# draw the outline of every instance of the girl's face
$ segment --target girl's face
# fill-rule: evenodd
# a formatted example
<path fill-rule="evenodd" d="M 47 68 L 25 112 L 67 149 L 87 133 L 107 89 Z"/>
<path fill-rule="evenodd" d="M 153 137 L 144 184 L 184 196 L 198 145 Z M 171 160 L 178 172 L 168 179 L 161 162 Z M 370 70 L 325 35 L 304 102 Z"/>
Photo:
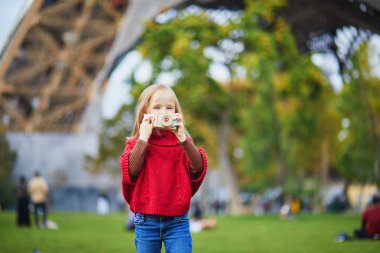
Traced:
<path fill-rule="evenodd" d="M 162 90 L 157 90 L 153 95 L 147 109 L 147 113 L 150 114 L 173 114 L 176 112 L 175 105 L 175 100 L 173 95 L 169 90 L 161 89 Z"/>

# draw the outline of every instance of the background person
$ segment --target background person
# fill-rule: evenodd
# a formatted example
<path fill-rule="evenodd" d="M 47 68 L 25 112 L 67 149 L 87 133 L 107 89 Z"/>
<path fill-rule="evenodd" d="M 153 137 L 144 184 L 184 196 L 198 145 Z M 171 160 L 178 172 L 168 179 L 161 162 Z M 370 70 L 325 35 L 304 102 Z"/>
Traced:
<path fill-rule="evenodd" d="M 204 218 L 203 215 L 203 211 L 199 202 L 195 200 L 192 204 L 192 216 L 190 220 L 190 232 L 192 233 L 196 233 L 201 231 L 215 228 L 217 222 L 216 218 Z"/>
<path fill-rule="evenodd" d="M 98 195 L 97 202 L 97 210 L 98 214 L 103 215 L 108 215 L 110 212 L 110 201 L 108 196 L 106 192 L 104 191 L 103 191 Z"/>
<path fill-rule="evenodd" d="M 35 224 L 38 227 L 46 227 L 47 225 L 47 205 L 48 193 L 49 189 L 46 180 L 42 177 L 38 171 L 36 171 L 33 178 L 30 181 L 28 187 L 28 191 L 31 197 L 32 202 L 33 204 L 33 208 Z M 39 212 L 41 212 L 42 216 L 42 224 L 40 224 L 39 219 Z"/>
<path fill-rule="evenodd" d="M 17 204 L 17 225 L 20 226 L 25 226 L 30 227 L 30 223 L 29 202 L 29 198 L 27 182 L 25 176 L 20 176 L 18 184 L 16 188 Z"/>
<path fill-rule="evenodd" d="M 290 207 L 292 215 L 294 216 L 298 215 L 301 211 L 301 203 L 299 198 L 297 197 L 293 197 L 290 204 Z"/>
<path fill-rule="evenodd" d="M 362 216 L 361 229 L 357 230 L 354 231 L 355 238 L 360 239 L 365 238 L 369 238 L 380 239 L 380 197 L 379 195 L 375 195 L 372 199 L 370 206 L 365 210 Z"/>

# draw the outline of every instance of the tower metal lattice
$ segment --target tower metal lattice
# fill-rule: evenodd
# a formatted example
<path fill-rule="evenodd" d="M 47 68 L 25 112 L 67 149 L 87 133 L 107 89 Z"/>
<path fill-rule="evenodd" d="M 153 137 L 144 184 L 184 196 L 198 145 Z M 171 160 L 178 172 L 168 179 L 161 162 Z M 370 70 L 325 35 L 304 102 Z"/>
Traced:
<path fill-rule="evenodd" d="M 3 55 L 0 67 L 0 115 L 3 127 L 8 131 L 43 132 L 55 131 L 62 132 L 75 132 L 78 128 L 79 120 L 89 99 L 94 91 L 92 84 L 97 72 L 102 68 L 106 56 L 113 42 L 118 26 L 127 7 L 127 0 L 80 0 L 50 1 L 35 0 L 19 24 Z"/>

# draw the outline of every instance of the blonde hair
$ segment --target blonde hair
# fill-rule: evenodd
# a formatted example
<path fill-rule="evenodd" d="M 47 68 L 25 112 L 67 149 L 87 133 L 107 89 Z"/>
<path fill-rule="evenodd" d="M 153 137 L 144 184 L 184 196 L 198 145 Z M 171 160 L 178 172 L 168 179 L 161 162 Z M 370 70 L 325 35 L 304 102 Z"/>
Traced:
<path fill-rule="evenodd" d="M 175 107 L 175 113 L 179 113 L 182 114 L 182 110 L 179 102 L 177 97 L 175 93 L 169 86 L 161 84 L 153 84 L 144 89 L 144 90 L 141 94 L 138 100 L 136 107 L 136 114 L 134 126 L 132 134 L 132 137 L 138 137 L 139 135 L 139 127 L 145 113 L 147 113 L 147 109 L 150 103 L 153 96 L 157 91 L 162 90 L 166 90 L 172 93 L 174 99 Z"/>

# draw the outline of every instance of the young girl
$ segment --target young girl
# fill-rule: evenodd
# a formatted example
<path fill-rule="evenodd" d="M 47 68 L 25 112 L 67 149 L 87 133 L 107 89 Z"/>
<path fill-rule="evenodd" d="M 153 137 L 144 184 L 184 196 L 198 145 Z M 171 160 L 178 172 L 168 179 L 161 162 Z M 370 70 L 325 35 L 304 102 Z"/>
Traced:
<path fill-rule="evenodd" d="M 130 205 L 131 209 L 135 214 L 135 245 L 138 253 L 150 253 L 161 252 L 162 242 L 164 242 L 166 253 L 192 252 L 192 246 L 188 214 L 191 198 L 198 190 L 205 176 L 207 167 L 207 158 L 204 150 L 196 147 L 193 143 L 191 137 L 187 134 L 184 126 L 181 108 L 175 93 L 170 87 L 159 84 L 155 84 L 146 88 L 141 94 L 137 104 L 135 124 L 132 136 L 126 142 L 126 148 L 120 159 L 122 174 L 122 186 L 124 198 Z M 176 123 L 173 129 L 154 128 L 154 121 L 159 114 L 172 115 Z"/>

